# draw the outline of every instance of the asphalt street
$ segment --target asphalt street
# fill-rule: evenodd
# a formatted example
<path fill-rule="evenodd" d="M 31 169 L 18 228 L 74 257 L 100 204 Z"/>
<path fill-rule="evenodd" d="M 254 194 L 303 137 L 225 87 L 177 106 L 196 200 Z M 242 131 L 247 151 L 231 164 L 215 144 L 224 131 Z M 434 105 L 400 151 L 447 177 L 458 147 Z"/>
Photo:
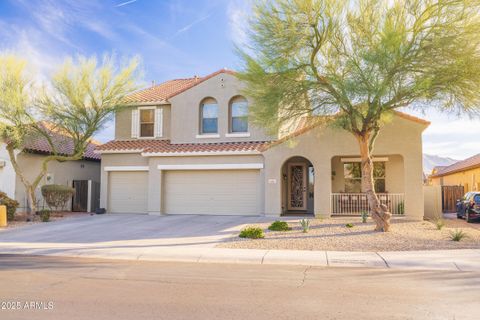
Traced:
<path fill-rule="evenodd" d="M 3 255 L 0 259 L 0 319 L 136 319 L 364 319 L 480 319 L 480 272 L 422 271 L 411 271 L 362 268 L 348 268 L 226 264 L 213 264 L 104 260 L 73 258 Z"/>

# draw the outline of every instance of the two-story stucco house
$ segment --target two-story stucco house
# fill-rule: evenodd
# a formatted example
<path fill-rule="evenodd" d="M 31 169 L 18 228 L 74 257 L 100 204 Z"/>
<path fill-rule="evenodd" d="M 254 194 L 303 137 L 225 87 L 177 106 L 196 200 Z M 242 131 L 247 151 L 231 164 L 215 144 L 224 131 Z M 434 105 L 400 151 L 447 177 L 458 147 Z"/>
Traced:
<path fill-rule="evenodd" d="M 172 80 L 138 92 L 129 97 L 130 107 L 116 114 L 115 139 L 96 149 L 102 154 L 101 193 L 101 206 L 114 213 L 242 215 L 270 215 L 277 216 L 290 213 L 312 213 L 319 217 L 335 214 L 356 214 L 367 208 L 366 197 L 361 193 L 358 148 L 353 136 L 346 132 L 316 124 L 308 118 L 300 119 L 292 130 L 281 137 L 269 137 L 261 129 L 252 125 L 248 118 L 249 98 L 241 95 L 242 84 L 232 71 L 221 70 L 207 76 Z M 381 200 L 388 205 L 394 214 L 402 214 L 419 219 L 423 217 L 422 161 L 422 133 L 429 122 L 401 113 L 396 113 L 393 120 L 383 128 L 376 143 L 375 154 L 375 184 Z"/>

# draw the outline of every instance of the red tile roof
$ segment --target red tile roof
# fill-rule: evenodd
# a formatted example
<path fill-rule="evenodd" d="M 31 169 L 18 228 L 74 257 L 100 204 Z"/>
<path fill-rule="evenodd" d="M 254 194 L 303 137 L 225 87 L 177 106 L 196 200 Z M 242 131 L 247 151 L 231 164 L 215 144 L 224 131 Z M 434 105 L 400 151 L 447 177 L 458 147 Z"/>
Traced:
<path fill-rule="evenodd" d="M 459 172 L 471 169 L 480 168 L 480 154 L 478 154 L 473 156 L 462 161 L 457 162 L 449 166 L 444 167 L 440 169 L 434 174 L 433 173 L 432 177 L 439 177 Z"/>
<path fill-rule="evenodd" d="M 73 143 L 72 139 L 65 135 L 58 132 L 54 132 L 46 127 L 44 127 L 46 131 L 55 145 L 58 153 L 62 155 L 73 155 Z M 28 152 L 44 154 L 51 154 L 52 152 L 50 145 L 45 137 L 34 137 L 36 138 L 28 139 L 23 149 Z M 84 159 L 91 160 L 100 160 L 100 155 L 94 152 L 95 148 L 99 145 L 93 139 L 87 146 L 86 150 L 84 154 Z"/>
<path fill-rule="evenodd" d="M 96 152 L 109 151 L 118 152 L 125 151 L 168 154 L 183 153 L 224 152 L 239 152 L 260 151 L 264 145 L 268 144 L 268 141 L 238 142 L 205 143 L 195 143 L 173 144 L 168 140 L 130 140 L 120 141 L 111 141 L 96 148 Z"/>
<path fill-rule="evenodd" d="M 156 102 L 154 103 L 162 102 L 167 103 L 168 99 L 177 95 L 209 79 L 217 75 L 222 73 L 235 74 L 235 72 L 230 70 L 222 69 L 203 77 L 195 77 L 183 79 L 176 79 L 165 82 L 136 92 L 130 95 L 126 98 L 126 102 L 131 103 L 145 103 Z"/>

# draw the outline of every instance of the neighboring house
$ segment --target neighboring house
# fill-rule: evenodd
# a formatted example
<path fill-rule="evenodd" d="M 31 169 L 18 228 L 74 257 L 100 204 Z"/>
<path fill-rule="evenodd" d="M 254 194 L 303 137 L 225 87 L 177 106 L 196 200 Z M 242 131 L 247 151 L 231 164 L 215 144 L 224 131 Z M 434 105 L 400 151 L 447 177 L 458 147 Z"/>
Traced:
<path fill-rule="evenodd" d="M 286 136 L 270 137 L 260 128 L 254 126 L 247 118 L 249 99 L 241 95 L 242 84 L 231 70 L 220 70 L 205 77 L 172 80 L 135 93 L 129 97 L 130 107 L 116 114 L 115 139 L 97 148 L 102 157 L 101 206 L 114 213 L 128 212 L 158 214 L 278 215 L 292 213 L 313 213 L 317 216 L 357 213 L 366 208 L 366 197 L 361 193 L 359 148 L 354 137 L 345 131 L 322 126 L 316 117 L 300 118 Z M 396 112 L 392 122 L 385 125 L 376 142 L 374 159 L 376 171 L 375 182 L 382 201 L 395 213 L 404 213 L 412 218 L 422 219 L 423 215 L 422 160 L 422 133 L 429 123 L 423 120 Z"/>
<path fill-rule="evenodd" d="M 73 209 L 77 211 L 95 210 L 99 205 L 100 159 L 100 155 L 93 152 L 98 143 L 90 143 L 82 160 L 61 162 L 55 161 L 49 162 L 47 173 L 36 191 L 39 207 L 41 208 L 45 206 L 40 188 L 45 184 L 57 184 L 73 186 L 75 180 L 76 194 Z M 44 158 L 52 153 L 49 145 L 44 138 L 39 138 L 28 142 L 23 150 L 17 153 L 17 162 L 26 178 L 31 181 L 38 175 Z M 23 184 L 11 165 L 8 155 L 5 150 L 5 144 L 0 142 L 0 161 L 6 161 L 6 166 L 0 169 L 0 190 L 5 190 L 9 195 L 20 203 L 18 211 L 25 211 L 29 206 L 27 193 Z M 61 134 L 48 130 L 50 137 L 56 145 L 58 150 L 61 154 L 68 155 L 72 154 L 73 150 L 73 145 L 71 139 Z M 70 202 L 66 210 L 72 209 L 72 204 Z"/>
<path fill-rule="evenodd" d="M 8 153 L 5 148 L 5 144 L 0 142 L 0 191 L 6 193 L 8 197 L 13 198 L 15 197 L 16 176 L 12 165 L 10 161 Z"/>
<path fill-rule="evenodd" d="M 476 155 L 448 166 L 434 168 L 430 177 L 431 183 L 432 185 L 451 186 L 463 186 L 465 192 L 476 191 L 480 191 L 480 154 Z"/>

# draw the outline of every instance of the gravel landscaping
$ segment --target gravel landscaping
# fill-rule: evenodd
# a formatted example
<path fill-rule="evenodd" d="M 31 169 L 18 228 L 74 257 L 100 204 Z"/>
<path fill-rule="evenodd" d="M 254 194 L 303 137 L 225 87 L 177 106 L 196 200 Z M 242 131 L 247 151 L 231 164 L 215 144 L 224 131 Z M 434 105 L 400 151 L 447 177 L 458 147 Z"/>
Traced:
<path fill-rule="evenodd" d="M 7 227 L 0 227 L 0 231 L 23 227 L 39 223 L 45 223 L 41 221 L 41 220 L 39 215 L 35 215 L 33 221 L 27 222 L 25 213 L 16 213 L 13 221 L 8 221 Z M 50 218 L 50 222 L 68 218 L 76 217 L 81 216 L 88 215 L 91 213 L 79 212 L 52 212 Z"/>
<path fill-rule="evenodd" d="M 298 220 L 286 220 L 293 229 L 289 231 L 271 231 L 267 229 L 270 224 L 260 224 L 254 225 L 263 229 L 265 233 L 265 239 L 246 239 L 234 237 L 218 245 L 218 247 L 229 248 L 261 249 L 308 250 L 355 251 L 398 251 L 452 249 L 471 248 L 480 249 L 480 230 L 471 227 L 455 228 L 445 227 L 441 230 L 437 230 L 434 223 L 427 221 L 410 221 L 403 218 L 393 218 L 390 233 L 373 232 L 374 224 L 370 218 L 367 223 L 361 223 L 361 217 L 340 217 L 342 218 L 318 219 L 311 219 L 309 232 L 304 234 Z M 458 242 L 452 241 L 449 236 L 453 230 L 463 230 L 468 236 Z M 348 222 L 355 225 L 351 228 L 345 227 Z"/>

